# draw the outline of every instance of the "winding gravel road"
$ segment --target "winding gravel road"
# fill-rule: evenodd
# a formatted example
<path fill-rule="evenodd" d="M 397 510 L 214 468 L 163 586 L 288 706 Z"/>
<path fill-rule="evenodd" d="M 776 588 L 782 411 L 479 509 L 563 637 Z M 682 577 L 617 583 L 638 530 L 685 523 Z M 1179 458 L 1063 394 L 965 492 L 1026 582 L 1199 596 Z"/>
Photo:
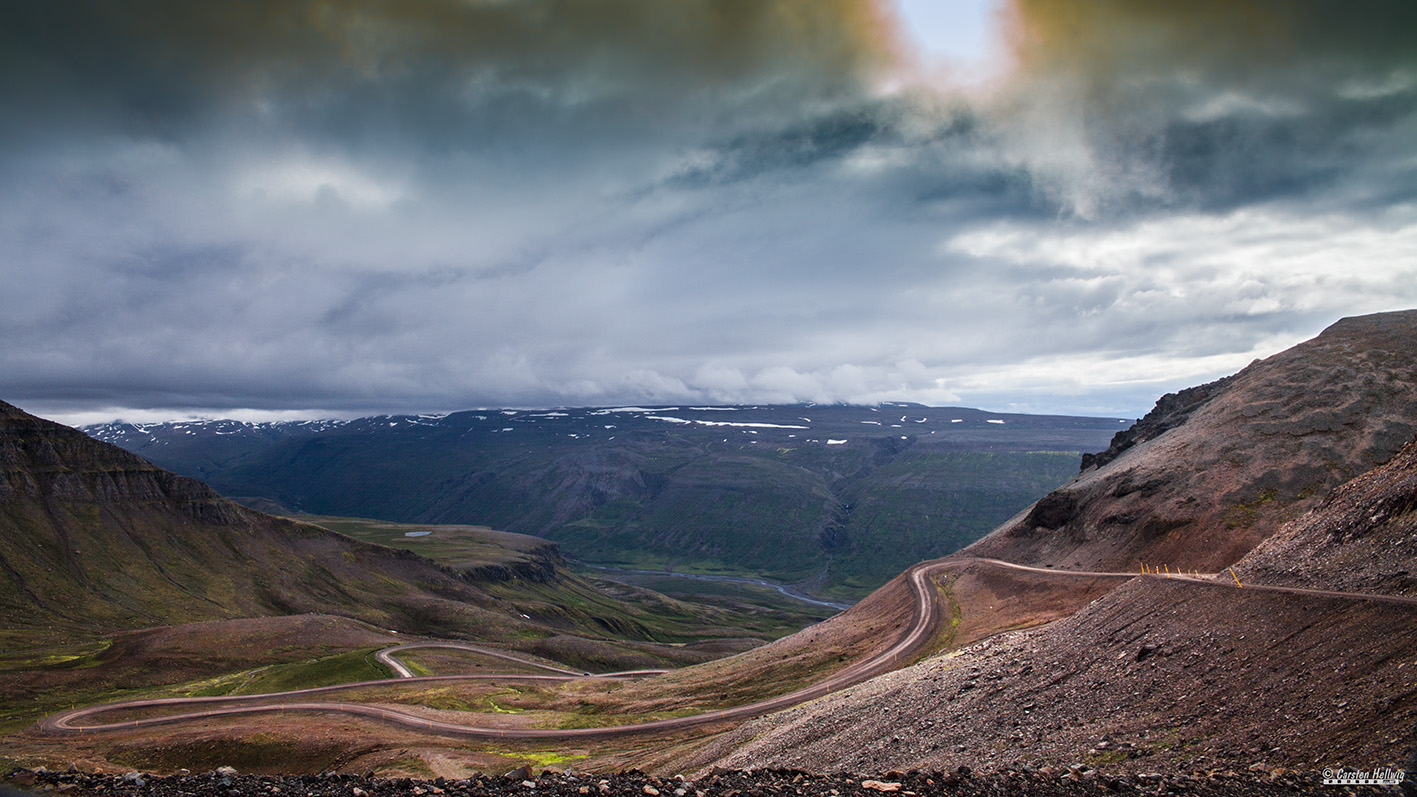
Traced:
<path fill-rule="evenodd" d="M 381 650 L 376 657 L 403 677 L 258 695 L 137 700 L 79 708 L 47 717 L 38 723 L 39 731 L 52 734 L 92 734 L 188 723 L 213 718 L 271 713 L 339 713 L 369 718 L 407 728 L 452 737 L 486 739 L 598 739 L 675 731 L 751 718 L 802 703 L 865 681 L 911 661 L 935 639 L 944 613 L 936 590 L 929 585 L 929 576 L 948 567 L 978 563 L 1046 574 L 1094 578 L 1167 578 L 1214 587 L 1240 589 L 1213 576 L 1147 575 L 1136 573 L 1077 571 L 1032 567 L 999 560 L 960 557 L 920 563 L 907 570 L 907 579 L 915 600 L 910 621 L 893 645 L 869 658 L 854 662 L 820 681 L 790 693 L 749 704 L 687 716 L 612 727 L 562 729 L 502 728 L 470 726 L 430 719 L 393 708 L 344 702 L 276 702 L 283 700 L 400 683 L 475 681 L 526 682 L 566 681 L 577 679 L 619 680 L 663 674 L 664 670 L 640 670 L 590 675 L 520 658 L 503 652 L 457 643 L 414 643 Z M 392 654 L 416 648 L 461 649 L 547 670 L 555 674 L 508 674 L 416 676 Z M 100 714 L 117 711 L 175 706 L 214 706 L 178 714 L 109 723 L 83 724 L 84 720 Z M 1333 592 L 1295 588 L 1246 585 L 1242 588 L 1351 599 L 1417 604 L 1417 598 Z"/>
<path fill-rule="evenodd" d="M 688 716 L 613 727 L 564 729 L 495 728 L 470 726 L 430 719 L 392 708 L 340 702 L 273 702 L 294 697 L 396 683 L 467 680 L 552 681 L 582 678 L 613 679 L 658 674 L 657 670 L 590 675 L 565 671 L 555 675 L 519 675 L 435 676 L 389 679 L 279 693 L 235 697 L 169 698 L 113 703 L 81 708 L 46 717 L 37 725 L 42 732 L 57 734 L 103 733 L 193 722 L 212 718 L 280 712 L 333 713 L 362 716 L 410 728 L 454 737 L 488 739 L 593 739 L 680 730 L 753 717 L 816 698 L 879 675 L 910 659 L 932 641 L 940 624 L 941 610 L 936 591 L 928 585 L 929 574 L 952 564 L 943 560 L 918 564 L 906 572 L 914 598 L 912 620 L 893 645 L 871 657 L 849 665 L 818 682 L 791 693 L 745 705 Z M 82 724 L 94 715 L 115 711 L 176 706 L 198 706 L 226 704 L 173 715 L 99 724 Z M 407 668 L 384 656 L 380 660 L 404 674 Z M 546 666 L 502 654 L 517 663 Z M 409 649 L 408 645 L 389 649 L 389 653 Z"/>

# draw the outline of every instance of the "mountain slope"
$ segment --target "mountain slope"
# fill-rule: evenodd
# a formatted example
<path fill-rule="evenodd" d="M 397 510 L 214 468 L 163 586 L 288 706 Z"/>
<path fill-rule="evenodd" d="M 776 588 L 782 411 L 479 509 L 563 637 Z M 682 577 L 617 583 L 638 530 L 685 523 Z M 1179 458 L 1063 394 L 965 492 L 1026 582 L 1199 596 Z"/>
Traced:
<path fill-rule="evenodd" d="M 1316 505 L 1328 490 L 1391 458 L 1417 431 L 1417 310 L 1342 319 L 1311 340 L 1251 365 L 1229 378 L 1163 398 L 1146 418 L 1116 437 L 1108 450 L 1084 460 L 1084 472 L 969 548 L 968 553 L 1026 563 L 1097 569 L 1138 569 L 1139 563 L 1213 572 L 1234 563 L 1287 521 Z"/>
<path fill-rule="evenodd" d="M 1331 492 L 1317 508 L 1289 523 L 1246 555 L 1234 568 L 1244 581 L 1335 590 L 1417 596 L 1417 489 L 1417 440 L 1412 441 L 1392 460 Z"/>
<path fill-rule="evenodd" d="M 1315 770 L 1328 766 L 1400 766 L 1417 743 L 1417 678 L 1410 657 L 1417 644 L 1417 606 L 1284 594 L 1138 577 L 1056 624 L 975 645 L 954 656 L 937 657 L 815 702 L 749 722 L 702 750 L 691 763 L 699 767 L 803 769 L 813 771 L 951 770 L 962 765 L 977 769 L 1029 766 L 1064 768 L 1076 762 L 1108 772 L 1242 770 L 1254 764 Z"/>
<path fill-rule="evenodd" d="M 127 452 L 0 402 L 0 593 L 0 626 L 16 630 L 53 627 L 98 630 L 253 615 L 337 612 L 387 626 L 404 624 L 410 603 L 433 602 L 457 608 L 449 616 L 476 614 L 490 601 L 454 575 L 410 553 L 359 542 L 310 525 L 267 516 L 223 499 L 202 483 L 164 471 Z"/>

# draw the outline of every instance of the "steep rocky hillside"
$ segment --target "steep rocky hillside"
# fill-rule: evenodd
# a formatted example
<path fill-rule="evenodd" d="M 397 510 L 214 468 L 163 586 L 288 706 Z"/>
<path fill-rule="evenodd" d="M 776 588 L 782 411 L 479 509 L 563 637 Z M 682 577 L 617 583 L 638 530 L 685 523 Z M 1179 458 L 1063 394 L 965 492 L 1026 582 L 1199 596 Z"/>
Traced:
<path fill-rule="evenodd" d="M 1116 437 L 1108 450 L 1085 459 L 1083 472 L 969 548 L 967 552 L 1025 563 L 1089 569 L 1137 569 L 1140 563 L 1212 572 L 1232 564 L 1286 523 L 1319 503 L 1330 489 L 1392 458 L 1417 431 L 1417 310 L 1342 319 L 1314 339 L 1251 365 L 1229 378 L 1163 398 L 1147 417 Z"/>
<path fill-rule="evenodd" d="M 1417 440 L 1413 440 L 1389 462 L 1333 490 L 1317 508 L 1287 524 L 1244 557 L 1234 568 L 1245 581 L 1346 591 L 1417 596 Z"/>
<path fill-rule="evenodd" d="M 314 423 L 254 424 L 219 421 L 89 427 L 89 432 L 184 474 L 200 476 L 226 495 L 261 500 L 306 512 L 424 523 L 477 524 L 554 539 L 574 557 L 599 565 L 726 572 L 791 581 L 814 579 L 816 588 L 845 597 L 860 597 L 920 559 L 942 556 L 970 543 L 1074 473 L 1081 453 L 1101 448 L 1121 424 L 1117 419 L 1032 416 L 899 404 L 874 406 L 628 407 L 545 411 L 489 410 L 438 416 L 397 416 Z"/>

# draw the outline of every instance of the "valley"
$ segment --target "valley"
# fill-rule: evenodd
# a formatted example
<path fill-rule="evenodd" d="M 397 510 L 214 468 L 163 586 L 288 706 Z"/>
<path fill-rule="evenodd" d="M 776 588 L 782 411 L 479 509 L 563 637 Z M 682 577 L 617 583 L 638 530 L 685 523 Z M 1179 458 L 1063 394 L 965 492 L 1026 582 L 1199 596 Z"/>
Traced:
<path fill-rule="evenodd" d="M 1285 587 L 1248 588 L 1220 577 L 1053 571 L 998 561 L 956 557 L 914 567 L 907 578 L 911 600 L 910 623 L 887 622 L 897 628 L 893 644 L 792 692 L 726 708 L 707 708 L 702 703 L 686 714 L 681 701 L 664 704 L 666 672 L 641 671 L 588 676 L 548 664 L 467 645 L 412 642 L 385 649 L 379 660 L 401 670 L 395 659 L 420 650 L 452 649 L 496 658 L 497 673 L 419 676 L 405 670 L 391 680 L 363 681 L 282 692 L 140 700 L 73 710 L 48 717 L 38 725 L 38 737 L 131 738 L 219 720 L 223 723 L 253 715 L 272 716 L 291 729 L 303 725 L 298 716 L 346 715 L 357 722 L 399 728 L 441 748 L 456 749 L 468 739 L 512 743 L 544 741 L 586 749 L 587 765 L 622 746 L 617 740 L 674 738 L 676 749 L 708 732 L 709 746 L 690 760 L 712 761 L 725 750 L 736 751 L 722 762 L 729 767 L 760 767 L 766 749 L 776 749 L 776 765 L 820 771 L 838 767 L 840 754 L 854 750 L 853 770 L 924 769 L 941 766 L 935 754 L 949 759 L 958 753 L 932 733 L 904 749 L 919 758 L 902 764 L 899 755 L 871 758 L 873 745 L 840 736 L 877 733 L 871 723 L 851 718 L 854 712 L 878 713 L 884 703 L 894 706 L 884 717 L 895 728 L 902 713 L 915 716 L 920 728 L 933 728 L 950 700 L 999 699 L 986 693 L 974 694 L 981 671 L 1023 665 L 1015 689 L 1027 684 L 1029 671 L 1047 661 L 1047 647 L 1067 640 L 1065 656 L 1090 656 L 1087 649 L 1116 649 L 1119 640 L 1079 642 L 1090 618 L 1101 612 L 1101 628 L 1116 627 L 1107 612 L 1129 612 L 1164 595 L 1161 603 L 1212 617 L 1211 633 L 1184 632 L 1175 623 L 1155 630 L 1151 623 L 1121 642 L 1125 670 L 1156 655 L 1158 663 L 1185 652 L 1187 668 L 1208 655 L 1218 628 L 1221 645 L 1238 641 L 1216 610 L 1244 615 L 1242 626 L 1282 635 L 1287 623 L 1305 625 L 1336 611 L 1348 620 L 1394 623 L 1405 628 L 1417 614 L 1417 597 L 1327 592 Z M 959 598 L 972 608 L 984 593 L 960 584 L 962 579 L 992 584 L 998 595 L 1035 597 L 1007 610 L 1009 627 L 976 626 L 962 634 L 958 624 L 940 637 Z M 1077 705 L 1059 702 L 1050 711 L 1071 711 L 1079 725 L 1074 733 L 1038 735 L 1056 755 L 1094 737 L 1086 701 L 1118 699 L 1093 689 L 1060 692 L 1050 687 L 1050 694 L 1066 694 Z M 744 741 L 764 735 L 756 723 L 719 736 L 732 723 L 840 693 L 826 702 L 775 715 L 770 724 L 813 727 L 826 719 L 835 731 L 823 738 L 820 729 L 807 730 L 809 745 L 779 731 L 768 735 L 774 748 Z M 1108 753 L 1110 743 L 1088 750 L 1086 758 L 1118 763 L 1134 753 L 1155 754 L 1142 740 L 1154 737 L 1156 720 L 1141 714 L 1125 733 L 1140 742 L 1117 747 L 1122 759 Z M 582 701 L 598 692 L 620 709 L 566 723 L 566 695 Z M 1307 637 L 1300 664 L 1305 668 L 1331 648 L 1354 644 L 1349 637 L 1320 643 L 1321 635 Z M 1183 670 L 1152 664 L 1142 670 L 1149 677 L 1181 681 L 1167 688 L 1185 690 Z M 1405 635 L 1373 641 L 1380 657 L 1388 658 L 1412 642 Z M 973 745 L 1001 715 L 984 713 L 985 727 L 952 735 Z M 942 643 L 957 653 L 897 670 Z M 1032 758 L 988 754 L 989 765 L 1023 766 Z M 648 678 L 635 703 L 627 704 L 628 679 Z M 461 695 L 456 713 L 430 709 L 451 694 Z M 1283 679 L 1284 661 L 1272 659 L 1269 678 Z M 1227 709 L 1215 720 L 1229 733 L 1236 731 Z M 1209 661 L 1200 675 L 1223 673 L 1224 662 Z M 1009 705 L 1038 705 L 1027 690 Z M 1053 599 L 1038 600 L 1039 587 L 1053 582 Z M 1047 728 L 1050 721 L 1040 713 L 1028 727 Z M 1036 747 L 1020 741 L 1018 752 L 1037 756 Z M 660 695 L 658 709 L 644 705 L 645 695 Z M 954 685 L 919 687 L 921 667 L 929 673 L 924 683 Z M 1192 757 L 1216 747 L 1181 748 Z M 843 688 L 868 681 L 874 686 L 844 693 Z M 1114 667 L 1105 656 L 1088 666 Z M 926 695 L 946 694 L 956 692 L 943 703 Z M 1332 694 L 1364 688 L 1362 681 Z M 841 621 L 874 622 L 870 615 Z M 493 710 L 475 708 L 484 699 Z M 1079 628 L 1053 628 L 1059 622 Z"/>
<path fill-rule="evenodd" d="M 837 602 L 856 600 L 917 561 L 945 555 L 974 541 L 1076 472 L 1082 453 L 1103 448 L 1123 424 L 1119 419 L 1022 415 L 885 403 L 875 407 L 825 406 L 619 407 L 538 411 L 489 409 L 438 416 L 394 416 L 335 421 L 258 424 L 218 421 L 90 427 L 85 431 L 266 511 L 368 517 L 400 522 L 479 525 L 556 540 L 569 556 L 592 565 L 758 578 L 788 584 L 815 578 L 810 593 Z"/>
<path fill-rule="evenodd" d="M 718 637 L 733 634 L 770 640 L 832 615 L 848 606 L 790 593 L 796 591 L 770 581 L 726 576 L 628 571 L 587 565 L 565 559 L 558 544 L 531 536 L 496 531 L 484 527 L 432 524 L 413 524 L 324 516 L 296 516 L 301 520 L 360 540 L 412 551 L 450 568 L 475 581 L 523 618 L 551 618 L 578 608 L 596 619 L 584 621 L 585 630 L 608 629 L 624 635 L 637 624 L 651 624 L 665 640 L 691 637 L 697 624 L 702 635 Z M 696 610 L 709 619 L 691 617 Z"/>
<path fill-rule="evenodd" d="M 821 573 L 819 569 L 722 568 L 700 559 L 674 565 L 688 578 L 616 561 L 626 580 L 564 557 L 560 540 L 479 526 L 318 515 L 276 518 L 242 507 L 119 449 L 6 406 L 1 490 L 7 522 L 1 676 L 7 765 L 166 772 L 235 766 L 248 773 L 339 772 L 442 780 L 449 790 L 516 766 L 611 773 L 633 769 L 706 785 L 737 772 L 892 773 L 1027 772 L 1040 790 L 1089 783 L 1147 784 L 1158 771 L 1199 784 L 1271 783 L 1334 766 L 1400 766 L 1417 746 L 1417 587 L 1409 566 L 1417 555 L 1417 311 L 1341 320 L 1317 338 L 1212 384 L 1160 398 L 1155 411 L 1083 460 L 1084 470 L 961 551 L 916 561 L 840 612 L 744 580 Z M 789 489 L 749 477 L 785 463 L 740 453 L 655 472 L 646 453 L 661 442 L 632 452 L 663 481 L 635 511 L 651 512 L 666 491 L 721 506 L 723 492 L 769 490 L 816 502 L 815 471 L 802 465 Z M 894 443 L 878 440 L 822 456 L 857 457 L 856 490 L 884 471 L 896 490 L 913 490 L 955 453 L 917 441 L 872 461 Z M 625 471 L 580 469 L 565 483 L 624 484 Z M 78 554 L 89 549 L 128 560 L 122 577 Z M 985 417 L 973 445 L 999 430 Z M 338 456 L 356 471 L 377 462 Z"/>
<path fill-rule="evenodd" d="M 386 708 L 372 709 L 346 702 L 308 702 L 334 693 L 372 690 L 391 683 L 418 685 L 471 681 L 539 683 L 573 682 L 572 689 L 584 685 L 584 679 L 621 680 L 666 675 L 665 670 L 639 670 L 599 674 L 581 673 L 476 646 L 441 642 L 415 642 L 384 649 L 375 658 L 397 673 L 394 681 L 368 681 L 274 693 L 147 700 L 78 709 L 48 717 L 38 725 L 41 731 L 52 734 L 77 734 L 122 731 L 254 713 L 348 713 L 441 736 L 484 739 L 553 739 L 608 738 L 696 728 L 764 714 L 807 701 L 879 675 L 903 661 L 913 660 L 934 644 L 948 607 L 935 584 L 944 570 L 995 567 L 1075 581 L 1158 579 L 1220 590 L 1244 589 L 1238 582 L 1232 585 L 1217 576 L 1140 576 L 1136 574 L 1043 570 L 995 560 L 961 558 L 922 564 L 906 574 L 912 597 L 911 622 L 900 629 L 892 645 L 805 688 L 754 703 L 671 718 L 595 727 L 537 728 L 503 722 L 494 727 L 447 722 Z M 417 675 L 393 657 L 417 650 L 457 650 L 515 665 L 529 672 L 462 675 Z M 1417 608 L 1417 597 L 1358 594 L 1272 586 L 1250 588 L 1266 592 Z M 130 715 L 137 710 L 148 716 L 105 723 L 92 719 L 105 714 Z M 179 709 L 178 713 L 153 714 L 152 709 Z"/>

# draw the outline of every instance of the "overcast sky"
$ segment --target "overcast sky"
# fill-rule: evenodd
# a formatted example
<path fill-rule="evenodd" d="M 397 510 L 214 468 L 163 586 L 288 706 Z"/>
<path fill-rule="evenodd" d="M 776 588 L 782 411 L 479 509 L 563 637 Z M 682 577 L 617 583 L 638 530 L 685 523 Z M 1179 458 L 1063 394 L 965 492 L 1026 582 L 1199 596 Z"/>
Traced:
<path fill-rule="evenodd" d="M 4 3 L 0 17 L 0 398 L 56 420 L 322 416 L 509 406 L 905 400 L 1013 411 L 1138 416 L 1162 393 L 1215 378 L 1311 336 L 1342 316 L 1417 306 L 1417 5 L 1407 0 L 1162 3 L 1043 0 L 890 3 L 862 0 L 317 0 L 293 2 Z"/>

